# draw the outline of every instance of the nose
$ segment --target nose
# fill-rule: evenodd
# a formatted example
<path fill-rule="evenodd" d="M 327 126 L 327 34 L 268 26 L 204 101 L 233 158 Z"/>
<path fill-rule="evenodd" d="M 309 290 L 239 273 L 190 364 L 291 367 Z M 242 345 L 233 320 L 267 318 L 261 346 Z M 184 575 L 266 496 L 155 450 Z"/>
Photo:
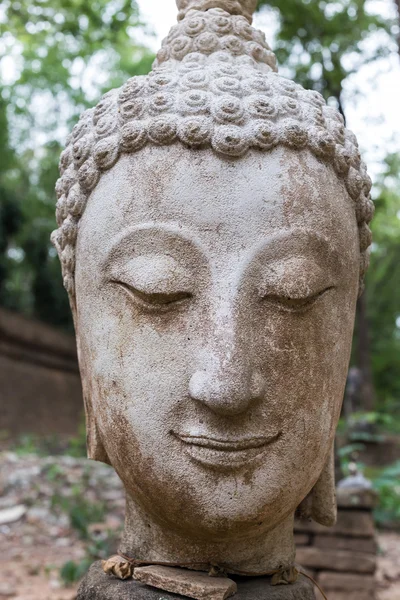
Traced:
<path fill-rule="evenodd" d="M 250 369 L 246 363 L 239 364 L 235 361 L 224 361 L 220 364 L 209 356 L 208 365 L 203 369 L 196 371 L 190 379 L 189 392 L 192 398 L 208 407 L 211 411 L 219 415 L 233 416 L 245 413 L 256 400 L 261 398 L 265 389 L 265 382 L 261 373 L 257 370 Z"/>

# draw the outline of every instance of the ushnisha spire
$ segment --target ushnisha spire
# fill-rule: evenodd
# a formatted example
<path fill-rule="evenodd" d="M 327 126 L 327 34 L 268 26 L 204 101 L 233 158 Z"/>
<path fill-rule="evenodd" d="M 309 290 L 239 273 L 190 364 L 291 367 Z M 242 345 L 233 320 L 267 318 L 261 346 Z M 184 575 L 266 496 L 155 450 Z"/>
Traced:
<path fill-rule="evenodd" d="M 156 68 L 170 60 L 181 61 L 194 52 L 208 57 L 218 52 L 225 52 L 233 57 L 243 57 L 242 63 L 246 62 L 247 56 L 261 66 L 265 64 L 267 70 L 277 71 L 275 56 L 266 41 L 264 33 L 250 26 L 252 10 L 256 7 L 254 0 L 215 0 L 177 0 L 178 8 L 182 8 L 178 16 L 178 24 L 172 27 L 167 37 L 163 40 L 161 49 L 157 54 L 157 59 L 152 67 Z"/>
<path fill-rule="evenodd" d="M 242 15 L 251 23 L 253 14 L 256 9 L 257 4 L 257 0 L 177 0 L 176 3 L 179 10 L 178 16 L 178 20 L 183 19 L 189 10 L 206 11 L 215 8 L 219 8 L 232 15 Z"/>
<path fill-rule="evenodd" d="M 344 127 L 343 118 L 336 109 L 327 106 L 320 93 L 308 90 L 278 74 L 275 57 L 265 40 L 264 34 L 249 25 L 257 0 L 176 0 L 179 10 L 178 21 L 164 41 L 149 75 L 132 77 L 122 88 L 109 91 L 94 109 L 85 111 L 67 140 L 67 146 L 60 159 L 61 176 L 56 185 L 58 199 L 56 215 L 59 229 L 51 236 L 61 258 L 65 288 L 74 296 L 75 245 L 80 217 L 84 211 L 88 197 L 104 171 L 112 168 L 122 154 L 135 153 L 146 145 L 165 146 L 180 142 L 190 151 L 212 149 L 215 153 L 236 160 L 251 150 L 267 152 L 280 145 L 296 150 L 308 150 L 321 161 L 331 166 L 343 181 L 354 204 L 360 237 L 360 282 L 368 265 L 368 247 L 372 241 L 368 224 L 373 214 L 373 205 L 370 199 L 371 181 L 361 160 L 356 137 Z"/>

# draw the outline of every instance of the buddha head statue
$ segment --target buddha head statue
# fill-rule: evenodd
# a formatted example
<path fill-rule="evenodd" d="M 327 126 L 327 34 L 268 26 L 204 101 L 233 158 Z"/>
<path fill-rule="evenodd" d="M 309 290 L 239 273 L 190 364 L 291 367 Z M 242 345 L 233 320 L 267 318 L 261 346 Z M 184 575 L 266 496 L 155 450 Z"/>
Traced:
<path fill-rule="evenodd" d="M 73 130 L 61 158 L 61 177 L 56 184 L 58 228 L 52 238 L 61 259 L 65 287 L 69 295 L 75 323 L 87 421 L 89 457 L 113 465 L 124 484 L 127 496 L 127 515 L 121 550 L 138 560 L 222 565 L 229 571 L 265 571 L 294 563 L 293 516 L 297 509 L 325 525 L 334 523 L 335 509 L 332 451 L 348 368 L 356 304 L 367 265 L 373 207 L 369 195 L 371 185 L 352 133 L 345 129 L 342 116 L 315 91 L 308 91 L 277 73 L 275 58 L 261 33 L 250 26 L 256 0 L 178 0 L 178 21 L 162 44 L 150 75 L 131 78 L 123 87 L 106 93 L 95 109 L 86 110 Z"/>

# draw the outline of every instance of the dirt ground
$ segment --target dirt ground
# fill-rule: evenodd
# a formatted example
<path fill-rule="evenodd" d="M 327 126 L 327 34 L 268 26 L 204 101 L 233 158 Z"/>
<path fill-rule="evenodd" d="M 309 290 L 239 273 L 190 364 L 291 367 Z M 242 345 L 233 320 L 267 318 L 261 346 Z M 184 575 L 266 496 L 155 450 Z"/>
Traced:
<path fill-rule="evenodd" d="M 0 456 L 0 599 L 10 598 L 14 600 L 74 600 L 78 583 L 66 585 L 60 572 L 67 562 L 73 567 L 86 569 L 85 564 L 98 557 L 110 555 L 117 550 L 117 536 L 123 524 L 124 500 L 121 483 L 112 469 L 104 465 L 66 456 L 41 458 L 36 456 L 19 456 L 10 452 L 2 452 Z M 381 532 L 377 534 L 380 549 L 376 577 L 377 600 L 400 600 L 400 533 Z"/>

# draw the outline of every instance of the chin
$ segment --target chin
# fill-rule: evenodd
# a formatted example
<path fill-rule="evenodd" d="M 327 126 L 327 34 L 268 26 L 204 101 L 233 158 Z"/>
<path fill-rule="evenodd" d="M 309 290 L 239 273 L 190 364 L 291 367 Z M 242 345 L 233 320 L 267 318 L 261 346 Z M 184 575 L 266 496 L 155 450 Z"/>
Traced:
<path fill-rule="evenodd" d="M 275 511 L 270 511 L 263 506 L 254 506 L 252 512 L 248 511 L 244 516 L 243 505 L 236 507 L 230 506 L 230 510 L 225 510 L 215 506 L 215 510 L 211 512 L 206 511 L 201 514 L 190 513 L 187 519 L 182 519 L 183 515 L 177 515 L 175 521 L 176 527 L 176 531 L 212 541 L 225 541 L 252 538 L 265 534 L 277 527 L 284 518 L 279 518 Z"/>
<path fill-rule="evenodd" d="M 203 493 L 208 489 L 200 483 L 195 496 L 181 496 L 177 499 L 171 498 L 171 502 L 164 498 L 165 504 L 156 506 L 159 501 L 152 502 L 152 507 L 156 512 L 155 517 L 165 522 L 178 533 L 194 537 L 217 541 L 253 537 L 272 530 L 283 520 L 295 511 L 296 505 L 282 498 L 282 493 L 276 490 L 264 489 L 261 497 L 255 497 L 253 486 L 249 485 L 244 488 L 240 494 L 231 493 L 235 483 L 231 481 L 223 481 L 211 495 L 209 488 L 207 493 Z M 176 511 L 170 508 L 180 501 L 180 509 Z M 282 510 L 282 505 L 286 505 L 286 511 Z"/>

